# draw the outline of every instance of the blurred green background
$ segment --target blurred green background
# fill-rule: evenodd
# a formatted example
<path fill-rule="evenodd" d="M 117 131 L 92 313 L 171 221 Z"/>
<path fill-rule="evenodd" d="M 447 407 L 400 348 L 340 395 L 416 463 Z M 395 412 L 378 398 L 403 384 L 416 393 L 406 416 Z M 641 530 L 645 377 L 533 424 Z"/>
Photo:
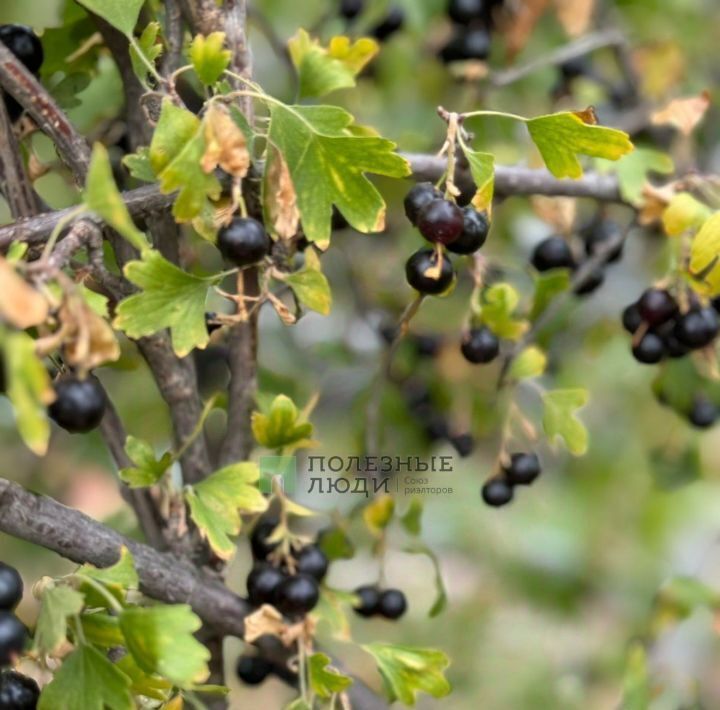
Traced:
<path fill-rule="evenodd" d="M 420 707 L 511 709 L 519 708 L 604 709 L 625 706 L 663 709 L 720 707 L 718 626 L 714 614 L 720 582 L 720 439 L 716 430 L 700 435 L 655 399 L 650 386 L 656 372 L 632 361 L 618 314 L 663 272 L 668 259 L 663 236 L 651 231 L 633 233 L 622 263 L 610 270 L 605 285 L 589 299 L 572 300 L 541 338 L 552 362 L 546 384 L 588 388 L 592 400 L 582 415 L 592 435 L 589 453 L 579 460 L 540 445 L 545 475 L 505 510 L 488 509 L 480 500 L 479 487 L 492 472 L 505 400 L 492 394 L 496 368 L 469 368 L 458 355 L 457 344 L 471 285 L 464 277 L 451 297 L 426 303 L 413 325 L 413 332 L 441 334 L 445 346 L 438 359 L 418 359 L 408 347 L 399 352 L 399 368 L 430 384 L 456 431 L 471 430 L 481 443 L 471 458 L 454 458 L 453 495 L 426 498 L 422 538 L 438 555 L 451 603 L 435 620 L 426 616 L 435 594 L 427 558 L 391 550 L 387 566 L 388 582 L 406 591 L 411 610 L 401 623 L 352 621 L 356 640 L 389 640 L 442 648 L 453 658 L 449 674 L 455 693 L 443 700 L 420 699 Z M 395 319 L 412 296 L 404 281 L 403 263 L 422 241 L 403 218 L 401 202 L 408 185 L 379 182 L 389 205 L 387 231 L 370 237 L 339 230 L 323 263 L 334 292 L 335 306 L 329 318 L 310 315 L 290 330 L 265 311 L 261 339 L 261 404 L 283 391 L 302 405 L 316 390 L 322 394 L 314 419 L 319 456 L 358 455 L 367 395 L 384 347 L 377 327 Z M 434 114 L 437 104 L 456 110 L 491 108 L 529 115 L 594 104 L 602 121 L 622 126 L 623 112 L 608 101 L 607 84 L 581 78 L 559 104 L 551 95 L 559 73 L 549 66 L 504 89 L 489 89 L 484 81 L 458 81 L 435 57 L 448 32 L 443 0 L 405 0 L 407 27 L 388 41 L 357 89 L 329 97 L 408 151 L 437 152 L 443 140 L 443 125 Z M 670 47 L 674 80 L 650 98 L 656 102 L 718 86 L 717 39 L 720 35 L 720 9 L 714 0 L 598 0 L 599 25 L 622 27 L 633 47 L 651 53 Z M 18 442 L 7 400 L 0 398 L 1 473 L 133 534 L 134 522 L 118 496 L 111 462 L 97 434 L 75 438 L 56 430 L 47 458 L 38 460 Z M 166 410 L 138 354 L 125 342 L 122 362 L 99 372 L 131 432 L 167 446 L 169 426 Z M 496 206 L 492 235 L 483 252 L 526 297 L 533 288 L 526 262 L 533 244 L 553 229 L 538 218 L 527 199 L 514 198 Z M 86 135 L 103 138 L 121 115 L 119 80 L 110 58 L 101 53 L 71 115 Z M 384 451 L 392 455 L 456 455 L 447 444 L 429 444 L 395 386 L 388 385 L 383 398 Z M 315 28 L 326 38 L 345 30 L 325 0 L 265 0 L 256 3 L 284 42 L 298 27 Z M 55 556 L 4 536 L 0 538 L 0 559 L 20 568 L 28 588 L 19 615 L 30 625 L 38 609 L 28 589 L 41 576 L 60 574 L 69 567 Z M 684 169 L 718 172 L 720 161 L 716 108 L 692 140 L 673 139 L 666 146 Z M 494 152 L 503 165 L 527 162 L 532 154 L 524 136 L 506 122 L 473 123 L 476 147 Z M 2 0 L 0 21 L 29 23 L 39 31 L 61 27 L 70 6 L 61 0 Z M 284 101 L 293 99 L 292 80 L 256 24 L 251 30 L 257 81 Z M 515 62 L 521 65 L 570 41 L 551 11 L 540 22 Z M 377 563 L 364 547 L 355 560 L 334 564 L 329 583 L 346 590 L 377 577 Z M 292 694 L 276 680 L 255 691 L 235 690 L 232 707 L 277 707 Z M 37 182 L 45 200 L 57 208 L 78 199 L 60 170 Z M 221 348 L 200 357 L 200 370 L 207 393 L 226 378 Z M 209 269 L 220 265 L 215 250 L 188 233 L 185 246 L 193 264 Z M 365 656 L 333 643 L 338 655 L 374 686 L 378 682 Z M 323 511 L 352 506 L 352 497 L 302 496 L 303 501 Z M 592 56 L 593 69 L 612 83 L 617 72 L 610 52 L 603 49 Z M 231 585 L 242 592 L 249 557 L 243 545 L 229 576 Z M 360 33 L 382 15 L 387 3 L 376 2 L 351 32 Z M 505 66 L 502 36 L 497 35 L 489 65 Z M 52 147 L 37 137 L 33 145 L 41 159 L 53 160 Z M 632 218 L 628 210 L 613 207 L 607 215 L 625 225 Z M 222 432 L 223 416 L 214 414 L 208 427 L 211 439 Z M 581 203 L 579 223 L 595 214 L 593 204 Z M 538 414 L 534 394 L 522 393 L 529 412 Z M 642 647 L 647 651 L 647 689 L 643 669 Z M 230 641 L 229 664 L 241 644 Z M 659 136 L 651 134 L 639 138 L 648 145 Z"/>

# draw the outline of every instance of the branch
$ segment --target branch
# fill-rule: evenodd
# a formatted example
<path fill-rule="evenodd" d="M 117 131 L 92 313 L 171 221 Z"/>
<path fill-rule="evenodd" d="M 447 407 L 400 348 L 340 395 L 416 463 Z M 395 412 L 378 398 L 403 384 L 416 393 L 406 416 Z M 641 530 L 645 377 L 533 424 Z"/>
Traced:
<path fill-rule="evenodd" d="M 165 0 L 165 35 L 168 47 L 167 51 L 162 61 L 162 73 L 166 76 L 170 75 L 182 65 L 182 54 L 184 33 L 182 13 L 178 0 Z"/>

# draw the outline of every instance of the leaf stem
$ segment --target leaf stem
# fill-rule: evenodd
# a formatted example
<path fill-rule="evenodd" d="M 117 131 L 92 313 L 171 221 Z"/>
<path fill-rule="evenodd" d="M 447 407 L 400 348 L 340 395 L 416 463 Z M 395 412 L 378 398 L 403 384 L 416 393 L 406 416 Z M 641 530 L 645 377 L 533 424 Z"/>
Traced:
<path fill-rule="evenodd" d="M 121 613 L 123 609 L 122 605 L 117 600 L 106 588 L 104 585 L 88 576 L 76 573 L 70 576 L 89 585 L 102 596 L 107 600 L 111 608 L 117 613 Z"/>
<path fill-rule="evenodd" d="M 153 77 L 159 84 L 163 84 L 166 81 L 158 72 L 153 62 L 148 59 L 137 40 L 133 35 L 127 35 L 130 45 L 134 50 L 140 60 L 145 66 Z"/>
<path fill-rule="evenodd" d="M 501 111 L 483 110 L 460 114 L 461 120 L 478 117 L 494 117 L 505 118 L 518 121 L 523 123 L 527 123 L 529 119 L 520 115 Z"/>
<path fill-rule="evenodd" d="M 173 460 L 178 461 L 197 437 L 202 431 L 206 420 L 216 403 L 219 395 L 217 392 L 207 401 L 194 428 L 179 450 L 173 455 Z"/>

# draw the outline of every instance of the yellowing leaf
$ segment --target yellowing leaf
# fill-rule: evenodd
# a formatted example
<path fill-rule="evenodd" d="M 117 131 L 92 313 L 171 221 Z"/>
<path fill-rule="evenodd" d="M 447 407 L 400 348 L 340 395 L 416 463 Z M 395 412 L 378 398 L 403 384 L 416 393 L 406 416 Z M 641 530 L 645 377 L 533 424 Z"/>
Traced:
<path fill-rule="evenodd" d="M 132 554 L 127 547 L 122 546 L 119 551 L 119 558 L 117 562 L 110 566 L 103 568 L 99 568 L 89 564 L 85 564 L 78 570 L 78 574 L 91 578 L 109 587 L 113 587 L 124 590 L 133 589 L 138 589 L 139 585 L 139 577 L 136 571 L 134 560 Z"/>
<path fill-rule="evenodd" d="M 704 223 L 694 238 L 691 246 L 690 271 L 702 284 L 707 295 L 714 296 L 720 294 L 720 212 L 716 212 L 708 219 Z"/>
<path fill-rule="evenodd" d="M 233 120 L 225 107 L 217 103 L 211 103 L 205 115 L 203 123 L 205 131 L 206 148 L 202 161 L 202 168 L 206 173 L 210 173 L 218 166 L 226 172 L 236 178 L 242 178 L 246 176 L 250 165 L 250 158 L 244 133 Z"/>
<path fill-rule="evenodd" d="M 393 517 L 395 509 L 395 501 L 391 495 L 384 495 L 378 497 L 369 503 L 363 510 L 363 519 L 367 527 L 373 534 L 380 535 L 385 528 L 389 525 Z"/>
<path fill-rule="evenodd" d="M 472 177 L 476 187 L 476 192 L 473 198 L 472 203 L 477 210 L 491 213 L 492 209 L 492 203 L 494 192 L 494 157 L 492 154 L 475 151 L 464 145 L 462 147 L 464 155 L 468 161 Z"/>
<path fill-rule="evenodd" d="M 255 438 L 260 445 L 270 449 L 281 449 L 305 447 L 312 443 L 308 439 L 312 435 L 313 427 L 311 423 L 302 421 L 296 406 L 290 398 L 284 395 L 278 395 L 271 404 L 269 412 L 265 414 L 257 411 L 252 414 L 252 428 Z"/>
<path fill-rule="evenodd" d="M 670 201 L 662 216 L 663 227 L 667 235 L 672 237 L 679 236 L 688 230 L 698 228 L 711 216 L 712 212 L 708 206 L 700 202 L 688 192 L 681 192 L 674 196 Z"/>
<path fill-rule="evenodd" d="M 535 346 L 530 346 L 521 352 L 514 360 L 509 372 L 509 376 L 513 379 L 518 380 L 534 378 L 543 374 L 547 364 L 547 357 L 544 352 Z"/>
<path fill-rule="evenodd" d="M 560 437 L 564 442 L 566 447 L 573 455 L 580 456 L 586 452 L 588 444 L 588 434 L 587 430 L 580 420 L 575 416 L 575 412 L 586 404 L 588 400 L 588 394 L 586 390 L 580 389 L 565 389 L 546 392 L 543 397 L 544 408 L 543 425 L 546 434 L 551 441 L 556 437 Z"/>
<path fill-rule="evenodd" d="M 22 330 L 42 323 L 48 318 L 49 305 L 46 299 L 42 294 L 32 287 L 16 272 L 14 266 L 0 255 L 0 318 Z"/>
<path fill-rule="evenodd" d="M 327 279 L 320 269 L 320 263 L 312 250 L 306 250 L 306 266 L 299 271 L 286 275 L 283 279 L 293 290 L 300 303 L 307 307 L 324 315 L 329 315 L 332 304 L 332 295 Z"/>
<path fill-rule="evenodd" d="M 538 148 L 548 169 L 557 178 L 578 178 L 582 176 L 583 170 L 577 156 L 582 155 L 611 160 L 617 160 L 634 149 L 627 134 L 622 131 L 593 124 L 594 116 L 588 112 L 575 113 L 565 112 L 535 118 L 527 120 L 527 125 L 532 139 Z"/>
<path fill-rule="evenodd" d="M 651 115 L 651 122 L 656 125 L 672 125 L 685 135 L 689 136 L 704 117 L 711 103 L 709 92 L 705 91 L 698 96 L 672 100 L 667 106 Z"/>
<path fill-rule="evenodd" d="M 499 337 L 517 341 L 529 327 L 527 322 L 516 318 L 514 314 L 519 302 L 519 293 L 508 283 L 499 283 L 493 285 L 484 292 L 480 315 L 483 322 Z"/>
<path fill-rule="evenodd" d="M 195 36 L 190 47 L 189 56 L 196 73 L 203 84 L 210 86 L 214 85 L 222 76 L 228 67 L 232 57 L 232 52 L 224 48 L 226 36 L 224 32 L 214 32 L 207 36 L 199 35 Z"/>

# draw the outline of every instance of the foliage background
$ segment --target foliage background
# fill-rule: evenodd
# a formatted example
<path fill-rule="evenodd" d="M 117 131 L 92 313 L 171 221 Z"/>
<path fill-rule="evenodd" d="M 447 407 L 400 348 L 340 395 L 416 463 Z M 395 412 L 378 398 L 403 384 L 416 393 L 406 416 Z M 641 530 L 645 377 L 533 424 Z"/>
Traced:
<path fill-rule="evenodd" d="M 658 592 L 683 575 L 720 590 L 720 438 L 716 430 L 699 436 L 673 413 L 657 405 L 650 388 L 654 370 L 634 364 L 618 321 L 620 310 L 640 293 L 667 258 L 661 236 L 651 233 L 632 239 L 622 264 L 610 271 L 606 285 L 591 299 L 571 304 L 547 339 L 553 374 L 562 384 L 587 386 L 593 399 L 582 415 L 592 434 L 589 455 L 577 460 L 543 449 L 544 478 L 505 510 L 483 507 L 477 491 L 491 469 L 498 442 L 490 435 L 497 412 L 493 405 L 473 406 L 473 394 L 490 388 L 497 373 L 492 368 L 468 370 L 456 348 L 467 284 L 452 298 L 428 303 L 413 326 L 418 331 L 444 333 L 448 345 L 435 363 L 413 361 L 410 351 L 402 351 L 403 364 L 433 381 L 459 427 L 470 425 L 483 443 L 471 459 L 455 460 L 452 497 L 427 498 L 423 537 L 439 556 L 450 596 L 449 609 L 432 621 L 425 616 L 432 602 L 431 568 L 426 558 L 395 552 L 388 567 L 388 582 L 403 589 L 411 601 L 410 614 L 397 626 L 377 620 L 355 624 L 358 640 L 386 639 L 442 648 L 454 659 L 449 674 L 455 693 L 445 700 L 421 699 L 422 707 L 483 708 L 549 707 L 563 709 L 617 707 L 637 640 L 653 635 L 648 650 L 655 708 L 687 707 L 697 689 L 702 707 L 720 707 L 720 683 L 715 670 L 720 651 L 713 609 L 700 604 L 681 620 L 677 606 L 658 602 Z M 262 396 L 284 391 L 302 403 L 317 389 L 323 393 L 314 418 L 321 456 L 356 454 L 367 388 L 383 347 L 376 325 L 397 314 L 410 297 L 401 266 L 420 240 L 402 217 L 403 186 L 380 183 L 390 206 L 387 232 L 367 238 L 347 230 L 336 235 L 323 265 L 334 290 L 335 306 L 328 319 L 310 314 L 296 328 L 285 329 L 270 315 L 262 321 Z M 358 89 L 332 97 L 406 150 L 437 151 L 444 127 L 433 114 L 438 103 L 457 110 L 482 106 L 536 116 L 558 108 L 549 95 L 557 74 L 551 67 L 505 89 L 483 93 L 477 85 L 452 82 L 433 52 L 446 32 L 440 0 L 404 0 L 411 27 L 387 44 Z M 133 520 L 120 501 L 108 457 L 97 434 L 76 438 L 56 430 L 48 458 L 37 460 L 17 440 L 8 403 L 0 397 L 0 461 L 5 475 L 132 533 Z M 657 99 L 717 88 L 719 78 L 714 39 L 720 35 L 720 8 L 712 0 L 621 0 L 604 3 L 604 12 L 626 30 L 633 46 L 674 48 L 677 80 Z M 99 373 L 131 430 L 161 445 L 170 433 L 166 412 L 138 355 L 128 348 L 120 363 Z M 532 283 L 524 266 L 533 244 L 549 232 L 524 199 L 515 198 L 498 207 L 487 253 L 516 285 L 528 293 Z M 72 117 L 86 134 L 100 129 L 119 112 L 119 80 L 109 59 L 103 58 Z M 39 549 L 2 536 L 0 558 L 20 569 L 28 587 L 19 615 L 30 624 L 38 611 L 29 588 L 40 576 L 62 573 L 66 563 Z M 383 404 L 392 455 L 453 455 L 448 446 L 428 447 L 394 389 L 388 388 Z M 257 3 L 284 39 L 301 26 L 312 27 L 331 4 L 322 0 L 265 0 Z M 720 172 L 717 108 L 712 108 L 693 145 L 676 146 L 681 167 Z M 0 6 L 0 22 L 24 22 L 40 29 L 62 26 L 62 0 L 5 0 Z M 288 100 L 293 92 L 285 70 L 260 32 L 252 31 L 257 78 L 267 91 Z M 521 162 L 529 151 L 512 126 L 494 123 L 477 128 L 477 145 L 494 152 L 503 165 Z M 334 564 L 329 582 L 347 590 L 374 577 L 375 562 L 362 552 L 357 560 Z M 567 40 L 554 17 L 543 19 L 518 61 L 522 62 L 558 47 Z M 602 122 L 615 124 L 603 89 L 588 80 L 575 86 L 574 107 L 596 104 Z M 58 177 L 41 178 L 43 196 L 54 208 L 74 203 L 77 195 Z M 200 359 L 208 388 L 225 377 L 223 359 L 212 351 Z M 277 680 L 243 698 L 253 706 L 290 696 Z M 243 548 L 230 573 L 231 586 L 241 591 L 249 557 Z M 307 500 L 325 511 L 349 503 L 326 495 Z M 199 263 L 211 267 L 214 254 L 189 238 Z M 347 662 L 372 680 L 372 671 L 360 656 Z M 599 71 L 612 70 L 605 52 L 594 59 Z M 343 31 L 340 23 L 323 25 L 326 36 Z M 491 63 L 502 65 L 502 47 L 498 42 Z M 51 156 L 51 148 L 39 139 L 37 152 Z M 625 223 L 630 216 L 620 209 L 610 215 Z M 582 205 L 583 215 L 592 215 L 592 205 Z"/>

